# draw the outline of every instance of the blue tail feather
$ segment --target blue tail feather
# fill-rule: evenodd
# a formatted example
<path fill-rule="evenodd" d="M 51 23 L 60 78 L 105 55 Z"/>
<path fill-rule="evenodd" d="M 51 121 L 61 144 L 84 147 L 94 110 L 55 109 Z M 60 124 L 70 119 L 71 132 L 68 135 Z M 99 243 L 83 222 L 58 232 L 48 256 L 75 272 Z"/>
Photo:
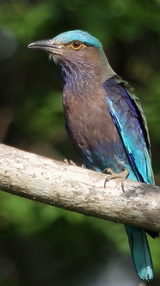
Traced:
<path fill-rule="evenodd" d="M 125 227 L 128 237 L 129 243 L 131 250 L 133 259 L 138 275 L 142 280 L 146 280 L 147 281 L 152 280 L 154 276 L 153 271 L 153 267 L 152 260 L 150 252 L 146 235 L 145 231 L 141 229 L 127 225 Z"/>

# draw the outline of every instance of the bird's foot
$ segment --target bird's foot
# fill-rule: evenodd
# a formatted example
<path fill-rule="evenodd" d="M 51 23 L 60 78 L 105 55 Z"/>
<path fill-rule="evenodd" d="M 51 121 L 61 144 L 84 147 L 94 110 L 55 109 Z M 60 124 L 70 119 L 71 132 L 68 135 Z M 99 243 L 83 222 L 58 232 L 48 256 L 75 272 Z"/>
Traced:
<path fill-rule="evenodd" d="M 61 161 L 66 164 L 71 165 L 77 166 L 76 165 L 72 160 L 65 159 L 67 158 L 62 158 Z"/>
<path fill-rule="evenodd" d="M 66 164 L 69 165 L 77 166 L 78 165 L 71 160 L 65 159 L 67 158 L 62 158 L 61 161 Z M 85 169 L 87 167 L 83 164 L 80 166 Z"/>
<path fill-rule="evenodd" d="M 121 187 L 123 191 L 124 192 L 125 192 L 124 187 L 124 182 L 127 177 L 129 173 L 130 172 L 126 169 L 120 173 L 115 173 L 111 170 L 113 169 L 108 168 L 104 169 L 103 173 L 106 173 L 110 175 L 109 177 L 105 179 L 104 186 L 105 188 L 107 183 L 108 182 L 113 179 L 119 178 L 121 179 L 120 183 L 121 181 Z"/>

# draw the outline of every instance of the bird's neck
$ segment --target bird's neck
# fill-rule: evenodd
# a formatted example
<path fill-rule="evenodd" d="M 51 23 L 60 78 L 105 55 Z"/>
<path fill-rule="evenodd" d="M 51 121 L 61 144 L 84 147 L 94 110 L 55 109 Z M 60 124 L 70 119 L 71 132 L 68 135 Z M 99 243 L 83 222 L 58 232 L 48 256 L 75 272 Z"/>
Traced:
<path fill-rule="evenodd" d="M 89 94 L 97 88 L 101 86 L 108 79 L 114 76 L 116 74 L 115 73 L 110 66 L 106 57 L 103 51 L 103 49 L 99 55 L 99 58 L 94 62 L 87 61 L 85 62 L 79 62 L 68 61 L 64 63 L 61 64 L 63 78 L 65 83 L 64 87 L 64 91 L 69 90 L 74 94 L 81 97 L 85 94 Z"/>

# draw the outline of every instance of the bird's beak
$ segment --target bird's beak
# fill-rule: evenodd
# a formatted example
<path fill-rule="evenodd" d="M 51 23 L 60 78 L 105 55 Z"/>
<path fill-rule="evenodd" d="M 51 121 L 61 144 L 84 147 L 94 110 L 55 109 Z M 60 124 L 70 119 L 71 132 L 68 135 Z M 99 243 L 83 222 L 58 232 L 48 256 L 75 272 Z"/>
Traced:
<path fill-rule="evenodd" d="M 55 43 L 51 40 L 43 40 L 35 42 L 34 42 L 28 45 L 28 48 L 39 49 L 43 50 L 50 53 L 57 54 L 61 54 L 62 46 Z"/>

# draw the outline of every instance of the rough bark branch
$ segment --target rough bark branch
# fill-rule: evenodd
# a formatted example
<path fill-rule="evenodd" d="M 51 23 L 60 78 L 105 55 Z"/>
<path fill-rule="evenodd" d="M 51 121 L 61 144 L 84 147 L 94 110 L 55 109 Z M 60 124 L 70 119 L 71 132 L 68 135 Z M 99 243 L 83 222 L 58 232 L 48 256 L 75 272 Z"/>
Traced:
<path fill-rule="evenodd" d="M 0 190 L 16 195 L 65 209 L 107 220 L 133 225 L 150 230 L 156 231 L 160 231 L 160 187 L 145 184 L 128 180 L 125 181 L 125 192 L 122 191 L 119 179 L 113 180 L 107 183 L 106 188 L 104 188 L 104 182 L 106 175 L 75 166 L 62 163 L 30 153 L 25 152 L 5 145 L 0 145 Z"/>

